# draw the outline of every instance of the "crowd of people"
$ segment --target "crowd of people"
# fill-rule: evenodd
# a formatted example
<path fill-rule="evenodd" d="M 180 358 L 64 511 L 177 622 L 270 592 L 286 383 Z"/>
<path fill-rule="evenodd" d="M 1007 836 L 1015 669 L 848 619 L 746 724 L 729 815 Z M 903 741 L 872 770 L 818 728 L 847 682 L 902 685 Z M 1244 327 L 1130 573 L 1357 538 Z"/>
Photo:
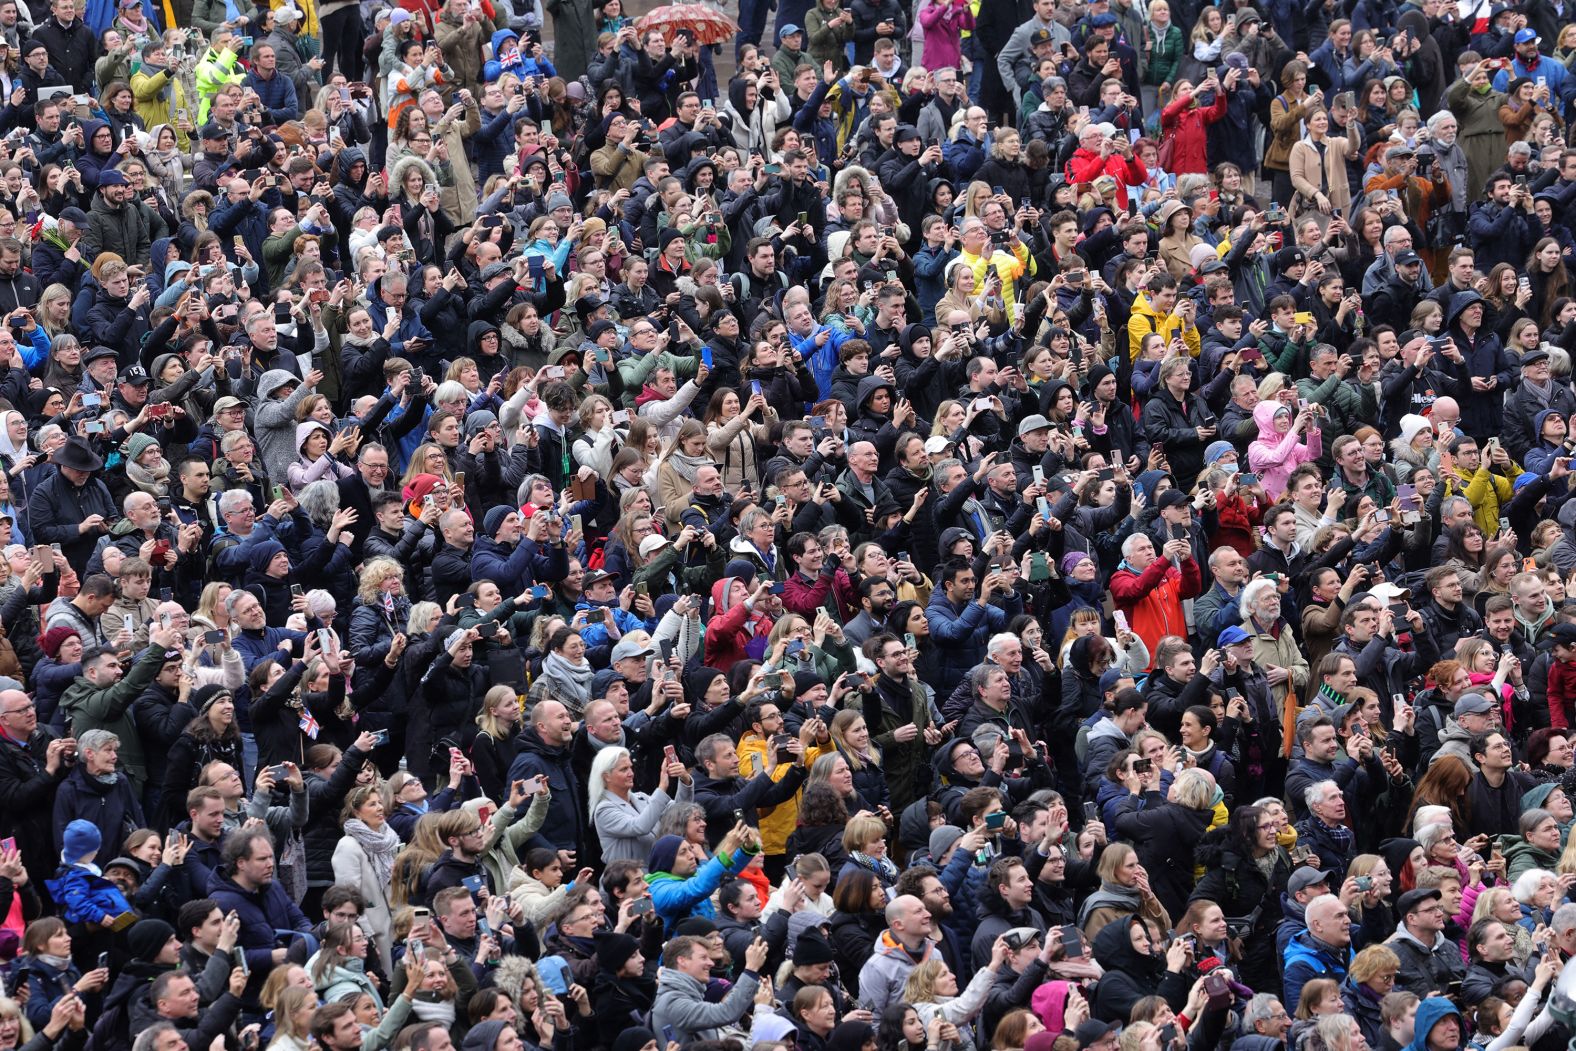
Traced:
<path fill-rule="evenodd" d="M 744 0 L 633 12 L 620 0 L 0 1 L 0 1051 L 1561 1051 L 1576 1031 L 1576 542 L 1573 459 L 1576 215 L 1576 13 L 1569 1 L 1329 0 Z"/>

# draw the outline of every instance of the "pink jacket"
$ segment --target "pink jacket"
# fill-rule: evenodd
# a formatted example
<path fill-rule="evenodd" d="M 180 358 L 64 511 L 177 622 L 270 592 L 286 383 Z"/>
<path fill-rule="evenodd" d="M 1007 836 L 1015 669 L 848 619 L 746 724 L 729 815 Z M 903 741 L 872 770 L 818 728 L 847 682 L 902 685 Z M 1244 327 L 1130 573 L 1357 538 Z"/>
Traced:
<path fill-rule="evenodd" d="M 947 67 L 957 69 L 961 64 L 961 33 L 973 29 L 976 22 L 968 0 L 928 0 L 918 11 L 918 19 L 923 30 L 924 45 L 921 62 L 925 69 L 933 71 Z"/>
<path fill-rule="evenodd" d="M 1318 431 L 1309 432 L 1305 442 L 1299 440 L 1295 431 L 1289 430 L 1283 435 L 1278 435 L 1274 428 L 1275 411 L 1284 404 L 1276 400 L 1261 401 L 1255 408 L 1252 416 L 1259 429 L 1259 437 L 1250 444 L 1248 451 L 1248 462 L 1252 470 L 1258 473 L 1261 485 L 1271 501 L 1278 500 L 1285 491 L 1289 475 L 1301 464 L 1315 459 L 1322 453 L 1322 440 Z"/>

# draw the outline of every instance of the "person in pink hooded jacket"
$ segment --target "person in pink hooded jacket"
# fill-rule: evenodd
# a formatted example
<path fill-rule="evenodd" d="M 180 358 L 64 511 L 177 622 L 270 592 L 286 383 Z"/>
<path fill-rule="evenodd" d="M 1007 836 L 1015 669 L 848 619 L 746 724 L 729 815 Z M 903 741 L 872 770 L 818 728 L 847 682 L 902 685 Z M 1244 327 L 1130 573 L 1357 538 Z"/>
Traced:
<path fill-rule="evenodd" d="M 1300 410 L 1282 401 L 1266 400 L 1256 406 L 1253 413 L 1254 419 L 1259 428 L 1259 437 L 1249 445 L 1248 460 L 1251 469 L 1259 475 L 1260 484 L 1271 501 L 1278 500 L 1285 491 L 1289 476 L 1300 464 L 1316 459 L 1322 452 L 1321 434 L 1317 426 L 1312 405 Z"/>

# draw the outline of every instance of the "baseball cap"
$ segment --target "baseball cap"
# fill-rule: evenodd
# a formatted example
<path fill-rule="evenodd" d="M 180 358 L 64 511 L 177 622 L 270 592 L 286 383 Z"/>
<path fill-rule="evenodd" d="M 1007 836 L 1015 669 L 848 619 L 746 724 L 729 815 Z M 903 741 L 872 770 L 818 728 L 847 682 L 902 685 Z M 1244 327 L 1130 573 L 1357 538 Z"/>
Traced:
<path fill-rule="evenodd" d="M 1295 894 L 1322 883 L 1328 883 L 1332 876 L 1331 872 L 1319 870 L 1308 866 L 1302 866 L 1292 873 L 1288 880 L 1287 888 L 1289 894 Z"/>
<path fill-rule="evenodd" d="M 795 34 L 803 33 L 802 27 L 792 23 L 789 23 L 781 28 L 779 35 L 779 40 Z"/>
<path fill-rule="evenodd" d="M 1528 43 L 1538 43 L 1540 39 L 1536 31 L 1530 28 L 1523 28 L 1515 34 L 1514 42 L 1518 45 Z"/>
<path fill-rule="evenodd" d="M 1031 47 L 1036 45 L 1054 42 L 1053 37 L 1050 31 L 1044 28 L 1040 28 L 1035 30 L 1031 33 L 1030 42 Z"/>
<path fill-rule="evenodd" d="M 1461 696 L 1455 703 L 1452 716 L 1458 719 L 1463 715 L 1472 714 L 1487 714 L 1493 710 L 1493 704 L 1480 693 L 1468 693 Z"/>
<path fill-rule="evenodd" d="M 1400 253 L 1395 260 L 1395 265 L 1399 266 L 1416 265 L 1423 263 L 1421 257 L 1413 251 L 1408 249 Z"/>
<path fill-rule="evenodd" d="M 118 377 L 118 383 L 137 385 L 147 385 L 151 383 L 151 379 L 145 369 L 140 365 L 133 365 L 122 371 Z"/>
<path fill-rule="evenodd" d="M 924 442 L 924 451 L 928 454 L 937 454 L 945 452 L 950 444 L 946 437 L 939 435 L 933 435 Z"/>
<path fill-rule="evenodd" d="M 1549 637 L 1556 643 L 1566 645 L 1576 645 L 1576 624 L 1568 623 L 1560 623 L 1549 630 Z"/>
<path fill-rule="evenodd" d="M 1246 641 L 1250 641 L 1251 637 L 1241 626 L 1232 625 L 1221 631 L 1217 640 L 1217 646 L 1224 647 L 1239 644 Z"/>
<path fill-rule="evenodd" d="M 1415 888 L 1400 895 L 1397 904 L 1397 914 L 1404 917 L 1416 911 L 1424 902 L 1442 900 L 1442 892 L 1437 888 Z"/>
<path fill-rule="evenodd" d="M 1022 437 L 1028 433 L 1038 430 L 1051 428 L 1050 421 L 1044 416 L 1040 414 L 1032 414 L 1020 422 L 1017 431 L 1018 437 Z"/>
<path fill-rule="evenodd" d="M 1120 1028 L 1120 1022 L 1106 1022 L 1093 1019 L 1088 1019 L 1078 1025 L 1074 1032 L 1074 1036 L 1080 1049 L 1086 1049 L 1106 1036 Z"/>
<path fill-rule="evenodd" d="M 656 653 L 655 649 L 642 640 L 633 638 L 624 638 L 614 646 L 609 660 L 614 663 L 622 660 L 632 658 L 640 658 Z"/>

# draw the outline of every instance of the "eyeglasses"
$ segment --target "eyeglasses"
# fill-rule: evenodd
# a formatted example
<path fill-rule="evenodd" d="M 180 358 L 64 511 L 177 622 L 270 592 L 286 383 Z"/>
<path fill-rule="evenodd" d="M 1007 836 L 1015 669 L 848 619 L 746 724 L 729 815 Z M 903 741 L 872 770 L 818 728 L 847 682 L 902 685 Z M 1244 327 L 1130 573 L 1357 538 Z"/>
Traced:
<path fill-rule="evenodd" d="M 36 710 L 36 705 L 31 703 L 22 707 L 6 710 L 0 713 L 0 715 L 14 715 L 25 714 Z"/>

